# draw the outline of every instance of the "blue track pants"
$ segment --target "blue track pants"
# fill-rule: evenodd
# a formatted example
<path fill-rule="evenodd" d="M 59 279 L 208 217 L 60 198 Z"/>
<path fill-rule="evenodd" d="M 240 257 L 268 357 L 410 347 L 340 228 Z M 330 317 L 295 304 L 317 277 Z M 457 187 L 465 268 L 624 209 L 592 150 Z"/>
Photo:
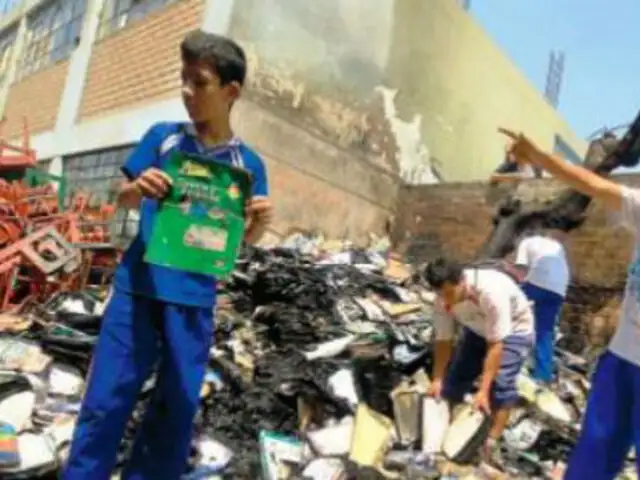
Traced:
<path fill-rule="evenodd" d="M 620 471 L 632 445 L 635 445 L 636 452 L 640 453 L 640 367 L 621 358 L 610 352 L 606 352 L 600 359 L 593 381 L 580 437 L 572 453 L 564 480 L 613 480 Z M 637 454 L 637 466 L 640 473 L 640 455 Z"/>
<path fill-rule="evenodd" d="M 206 367 L 213 334 L 213 309 L 175 305 L 115 291 L 105 312 L 101 332 L 95 349 L 90 377 L 72 443 L 69 461 L 62 476 L 63 480 L 108 480 L 115 465 L 117 453 L 126 425 L 142 387 L 157 364 L 159 369 L 155 396 L 143 421 L 133 448 L 132 456 L 122 475 L 122 480 L 177 480 L 184 472 L 189 453 L 194 420 L 199 404 L 199 395 Z"/>
<path fill-rule="evenodd" d="M 554 359 L 555 329 L 564 299 L 562 296 L 556 293 L 536 286 L 531 284 L 526 283 L 521 287 L 527 296 L 534 304 L 534 310 L 536 337 L 536 341 L 534 349 L 534 363 L 533 378 L 546 383 L 551 382 L 554 374 Z"/>

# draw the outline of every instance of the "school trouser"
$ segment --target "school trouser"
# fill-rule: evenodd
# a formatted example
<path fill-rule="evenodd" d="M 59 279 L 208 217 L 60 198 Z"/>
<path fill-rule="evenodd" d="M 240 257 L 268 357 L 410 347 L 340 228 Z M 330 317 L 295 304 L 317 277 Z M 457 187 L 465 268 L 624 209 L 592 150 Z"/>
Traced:
<path fill-rule="evenodd" d="M 554 359 L 555 329 L 559 315 L 564 299 L 561 295 L 529 283 L 526 283 L 521 287 L 527 296 L 534 304 L 534 314 L 535 320 L 536 340 L 534 348 L 534 362 L 533 378 L 546 383 L 551 382 L 554 374 Z"/>
<path fill-rule="evenodd" d="M 454 356 L 446 374 L 442 393 L 443 397 L 454 402 L 461 402 L 466 394 L 470 393 L 475 382 L 482 372 L 487 350 L 487 343 L 485 339 L 465 326 L 461 338 L 456 346 Z M 529 354 L 533 340 L 530 336 L 511 335 L 503 340 L 503 349 L 500 367 L 492 385 L 490 402 L 492 407 L 499 408 L 512 406 L 518 399 L 517 379 L 524 363 Z"/>
<path fill-rule="evenodd" d="M 572 452 L 564 479 L 569 480 L 613 480 L 620 471 L 632 445 L 635 445 L 637 467 L 640 474 L 640 418 L 640 366 L 631 363 L 608 351 L 600 359 L 595 373 L 579 440 Z"/>
<path fill-rule="evenodd" d="M 62 476 L 64 480 L 108 480 L 116 463 L 117 452 L 128 421 L 143 384 L 158 365 L 158 373 L 155 393 L 134 444 L 130 460 L 123 471 L 122 480 L 177 480 L 184 472 L 188 458 L 194 418 L 199 404 L 199 395 L 206 368 L 213 335 L 213 309 L 171 304 L 122 292 L 115 291 L 106 309 L 81 410 L 77 422 L 68 462 Z"/>

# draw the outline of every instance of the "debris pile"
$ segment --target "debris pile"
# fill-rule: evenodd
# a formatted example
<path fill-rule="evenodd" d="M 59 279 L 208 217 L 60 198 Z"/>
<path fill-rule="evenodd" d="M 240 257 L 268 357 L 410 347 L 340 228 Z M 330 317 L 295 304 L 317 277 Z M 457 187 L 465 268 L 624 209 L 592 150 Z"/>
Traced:
<path fill-rule="evenodd" d="M 234 453 L 226 472 L 230 478 L 400 478 L 438 478 L 449 470 L 461 476 L 483 474 L 475 468 L 477 448 L 486 433 L 487 420 L 467 405 L 449 414 L 445 406 L 424 399 L 432 360 L 431 293 L 408 283 L 409 274 L 385 276 L 385 267 L 378 264 L 376 255 L 366 251 L 352 251 L 320 261 L 303 252 L 312 250 L 297 245 L 297 249 L 253 250 L 245 256 L 232 280 L 226 284 L 226 300 L 218 315 L 216 347 L 212 352 L 212 376 L 220 390 L 205 401 L 200 434 L 205 438 L 214 438 Z M 555 391 L 538 386 L 524 373 L 520 380 L 522 404 L 514 413 L 512 423 L 504 437 L 505 469 L 516 478 L 546 478 L 563 465 L 575 440 L 588 386 L 584 360 L 559 350 L 560 377 Z M 276 470 L 277 462 L 290 473 L 280 477 L 264 470 Z M 444 414 L 452 416 L 452 426 L 440 425 Z"/>
<path fill-rule="evenodd" d="M 37 170 L 35 151 L 29 147 L 29 134 L 26 126 L 22 146 L 16 146 L 0 139 L 0 438 L 0 478 L 39 478 L 56 471 L 68 447 L 85 382 L 92 351 L 100 326 L 102 302 L 119 252 L 112 242 L 110 227 L 115 211 L 114 205 L 92 202 L 92 195 L 79 192 L 67 197 L 66 180 Z"/>
<path fill-rule="evenodd" d="M 91 196 L 79 192 L 71 198 L 66 208 L 55 187 L 50 183 L 29 188 L 22 182 L 7 182 L 0 179 L 0 311 L 21 306 L 25 301 L 32 300 L 42 301 L 56 291 L 70 291 L 84 288 L 89 280 L 89 274 L 98 275 L 98 284 L 104 285 L 109 279 L 104 274 L 111 270 L 117 258 L 115 246 L 111 243 L 110 224 L 115 210 L 112 205 L 90 206 Z"/>
<path fill-rule="evenodd" d="M 0 138 L 0 312 L 22 308 L 28 302 L 45 302 L 54 292 L 83 290 L 88 282 L 103 286 L 109 281 L 108 275 L 117 261 L 117 251 L 112 242 L 111 226 L 115 213 L 115 204 L 95 202 L 93 194 L 79 191 L 67 196 L 66 178 L 45 173 L 37 168 L 36 153 L 30 146 L 29 130 L 25 121 L 22 145 L 17 146 Z M 90 279 L 90 274 L 98 277 Z"/>
<path fill-rule="evenodd" d="M 0 477 L 5 478 L 43 478 L 57 469 L 66 454 L 79 407 L 92 350 L 98 331 L 102 304 L 97 298 L 85 293 L 57 293 L 44 305 L 27 304 L 19 314 L 0 313 L 0 428 L 3 440 L 0 456 Z"/>
<path fill-rule="evenodd" d="M 216 331 L 196 425 L 190 465 L 183 479 L 221 478 L 238 479 L 484 478 L 494 471 L 478 461 L 477 451 L 487 432 L 488 419 L 466 403 L 450 413 L 446 404 L 426 398 L 432 359 L 433 326 L 431 322 L 432 294 L 413 282 L 406 266 L 387 258 L 384 247 L 361 249 L 339 243 L 332 246 L 298 236 L 276 247 L 246 249 L 232 277 L 220 287 Z M 0 428 L 4 438 L 12 439 L 0 453 L 1 478 L 49 478 L 65 461 L 104 304 L 105 287 L 51 293 L 46 301 L 26 301 L 12 314 L 0 314 Z M 559 379 L 553 390 L 536 385 L 524 371 L 519 383 L 522 400 L 502 441 L 504 470 L 511 478 L 553 478 L 561 469 L 576 438 L 589 384 L 585 361 L 558 349 Z M 154 385 L 153 377 L 146 385 L 130 423 L 119 460 L 124 461 Z M 86 278 L 98 279 L 91 270 Z"/>

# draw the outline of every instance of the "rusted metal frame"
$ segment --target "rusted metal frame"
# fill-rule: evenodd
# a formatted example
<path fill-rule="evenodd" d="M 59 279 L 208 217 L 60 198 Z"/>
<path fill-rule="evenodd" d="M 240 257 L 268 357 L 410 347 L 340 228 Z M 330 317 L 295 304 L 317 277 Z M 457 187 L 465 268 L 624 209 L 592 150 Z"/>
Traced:
<path fill-rule="evenodd" d="M 50 226 L 37 231 L 26 237 L 8 246 L 0 251 L 0 265 L 15 255 L 20 254 L 24 255 L 30 262 L 44 274 L 49 274 L 60 268 L 72 258 L 76 255 L 72 246 L 68 244 L 55 228 Z M 49 261 L 44 259 L 40 253 L 42 249 L 40 245 L 41 242 L 45 242 L 44 246 L 52 247 L 55 243 L 58 251 L 53 253 L 59 253 L 60 255 L 55 261 Z"/>

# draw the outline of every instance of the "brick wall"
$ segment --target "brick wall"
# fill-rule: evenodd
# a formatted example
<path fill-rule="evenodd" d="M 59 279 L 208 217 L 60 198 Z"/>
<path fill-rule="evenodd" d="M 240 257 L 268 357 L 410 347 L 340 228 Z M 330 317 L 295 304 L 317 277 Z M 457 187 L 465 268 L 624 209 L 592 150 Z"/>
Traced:
<path fill-rule="evenodd" d="M 180 62 L 178 45 L 186 32 L 201 25 L 204 0 L 180 0 L 154 12 L 99 41 L 94 47 L 79 115 L 81 120 L 124 107 L 129 108 L 137 104 L 155 101 L 164 97 L 179 95 L 180 81 Z"/>
<path fill-rule="evenodd" d="M 57 112 L 65 84 L 68 67 L 68 62 L 64 61 L 53 65 L 26 77 L 15 83 L 10 87 L 9 94 L 4 112 L 7 122 L 3 128 L 2 134 L 4 138 L 13 138 L 22 136 L 23 119 L 26 115 L 30 131 L 36 133 L 52 129 L 55 125 Z"/>
<path fill-rule="evenodd" d="M 419 260 L 427 260 L 441 254 L 451 255 L 463 260 L 470 259 L 490 233 L 493 211 L 484 203 L 485 184 L 446 184 L 434 186 L 404 187 L 400 194 L 393 238 L 399 250 Z M 603 322 L 608 326 L 609 332 L 617 317 L 624 280 L 632 249 L 632 236 L 623 229 L 613 227 L 602 207 L 595 203 L 590 208 L 588 219 L 579 230 L 572 232 L 568 245 L 569 258 L 573 274 L 573 284 L 568 297 L 568 305 L 564 317 L 572 329 L 582 330 L 585 326 Z M 524 187 L 522 194 L 527 202 L 541 202 L 562 188 L 552 180 L 529 181 Z M 620 182 L 634 186 L 640 186 L 640 175 L 625 175 L 616 177 Z"/>

